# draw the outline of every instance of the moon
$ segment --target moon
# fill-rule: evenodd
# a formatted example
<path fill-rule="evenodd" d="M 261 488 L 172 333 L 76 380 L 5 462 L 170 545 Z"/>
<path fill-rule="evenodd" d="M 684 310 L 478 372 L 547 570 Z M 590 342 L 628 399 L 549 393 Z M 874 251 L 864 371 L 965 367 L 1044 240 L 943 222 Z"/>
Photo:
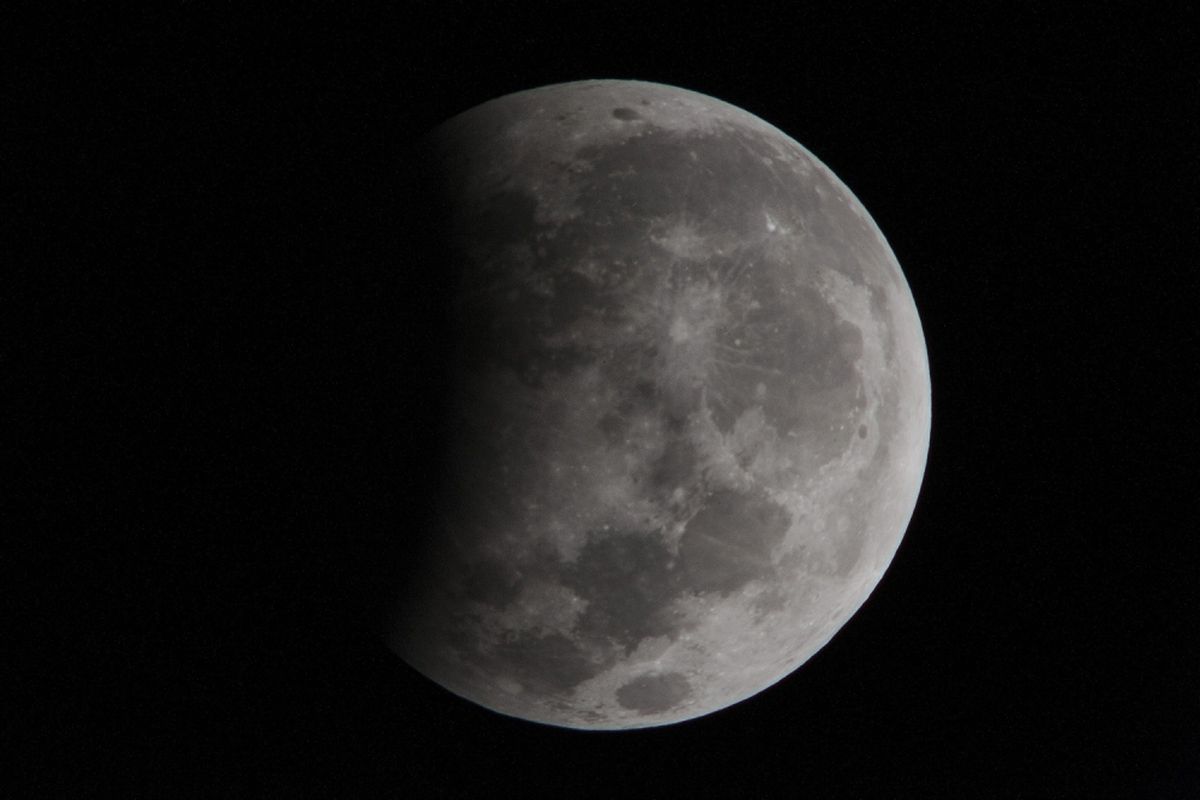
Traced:
<path fill-rule="evenodd" d="M 418 671 L 455 694 L 502 714 L 567 728 L 618 730 L 664 725 L 699 717 L 751 697 L 788 675 L 820 649 L 862 605 L 888 567 L 911 520 L 926 463 L 931 417 L 928 358 L 914 298 L 892 251 L 864 207 L 820 161 L 786 134 L 744 110 L 690 90 L 641 81 L 593 80 L 547 86 L 491 100 L 450 119 L 430 133 L 422 153 L 446 219 L 439 229 L 447 260 L 429 267 L 454 276 L 452 365 L 431 548 L 397 600 L 387 634 L 390 647 Z"/>

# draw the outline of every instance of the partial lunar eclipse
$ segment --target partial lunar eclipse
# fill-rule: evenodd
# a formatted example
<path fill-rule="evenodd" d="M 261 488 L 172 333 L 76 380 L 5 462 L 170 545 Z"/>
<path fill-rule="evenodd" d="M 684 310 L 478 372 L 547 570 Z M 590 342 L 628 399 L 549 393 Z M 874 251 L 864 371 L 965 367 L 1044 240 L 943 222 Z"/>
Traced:
<path fill-rule="evenodd" d="M 544 87 L 487 102 L 445 122 L 429 136 L 424 153 L 446 208 L 444 242 L 456 276 L 454 378 L 433 547 L 399 602 L 388 640 L 397 654 L 444 688 L 497 712 L 552 725 L 589 729 L 625 729 L 668 724 L 707 714 L 756 694 L 792 672 L 827 642 L 869 596 L 895 553 L 914 510 L 930 435 L 930 382 L 923 334 L 911 292 L 886 240 L 853 194 L 803 146 L 748 112 L 701 94 L 655 83 L 599 79 Z"/>

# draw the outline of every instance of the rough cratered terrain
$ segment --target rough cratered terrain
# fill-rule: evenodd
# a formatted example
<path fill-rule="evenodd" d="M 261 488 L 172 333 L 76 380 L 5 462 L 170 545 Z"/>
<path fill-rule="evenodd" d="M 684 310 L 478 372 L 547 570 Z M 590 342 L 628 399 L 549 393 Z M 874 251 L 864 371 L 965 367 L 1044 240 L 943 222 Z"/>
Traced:
<path fill-rule="evenodd" d="M 785 676 L 819 649 L 865 600 L 893 556 L 913 510 L 925 462 L 930 422 L 929 378 L 923 338 L 911 295 L 889 247 L 856 198 L 812 155 L 776 129 L 735 107 L 682 89 L 633 81 L 587 81 L 516 93 L 476 107 L 437 128 L 425 152 L 447 204 L 446 243 L 461 281 L 455 297 L 456 348 L 436 546 L 398 607 L 391 645 L 406 661 L 451 691 L 500 712 L 545 723 L 582 728 L 634 728 L 690 719 L 747 698 Z"/>

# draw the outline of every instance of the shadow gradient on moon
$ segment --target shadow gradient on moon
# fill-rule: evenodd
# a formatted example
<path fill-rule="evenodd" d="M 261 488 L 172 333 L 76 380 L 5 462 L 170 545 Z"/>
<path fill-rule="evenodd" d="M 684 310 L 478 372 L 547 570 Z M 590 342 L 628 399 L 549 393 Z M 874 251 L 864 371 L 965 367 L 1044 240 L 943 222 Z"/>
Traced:
<path fill-rule="evenodd" d="M 590 729 L 638 728 L 694 718 L 747 698 L 789 674 L 831 638 L 874 588 L 898 546 L 916 502 L 928 446 L 930 415 L 928 363 L 916 308 L 898 264 L 877 228 L 850 192 L 804 148 L 757 117 L 696 92 L 636 81 L 583 81 L 517 93 L 483 104 L 444 123 L 424 143 L 435 270 L 447 276 L 449 306 L 445 404 L 429 534 L 402 584 L 387 640 L 402 658 L 447 689 L 495 711 L 547 724 Z"/>

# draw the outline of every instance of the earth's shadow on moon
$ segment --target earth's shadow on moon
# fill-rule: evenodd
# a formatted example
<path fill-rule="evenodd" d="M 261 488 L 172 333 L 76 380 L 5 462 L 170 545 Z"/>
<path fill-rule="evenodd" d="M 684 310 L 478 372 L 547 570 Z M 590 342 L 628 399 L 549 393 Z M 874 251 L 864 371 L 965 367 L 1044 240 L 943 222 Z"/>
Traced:
<path fill-rule="evenodd" d="M 277 600 L 310 621 L 309 642 L 320 648 L 337 647 L 349 638 L 385 650 L 384 639 L 398 594 L 421 569 L 426 551 L 436 540 L 434 504 L 442 471 L 454 335 L 449 315 L 454 279 L 444 246 L 442 205 L 431 201 L 430 183 L 417 160 L 415 143 L 410 143 L 395 160 L 395 193 L 381 208 L 346 207 L 345 216 L 361 214 L 365 219 L 302 235 L 317 251 L 330 248 L 335 237 L 358 236 L 343 262 L 330 265 L 334 295 L 309 299 L 329 312 L 309 319 L 304 337 L 321 343 L 320 352 L 293 353 L 302 364 L 283 391 L 294 396 L 293 410 L 274 423 L 290 430 L 288 452 L 276 456 L 308 474 L 302 486 L 278 501 L 300 523 L 271 556 L 278 579 Z M 318 295 L 327 285 L 307 287 L 305 292 Z"/>
<path fill-rule="evenodd" d="M 383 638 L 392 627 L 394 605 L 427 564 L 429 552 L 439 540 L 436 507 L 447 465 L 445 444 L 449 425 L 448 402 L 453 386 L 453 359 L 458 339 L 451 306 L 460 275 L 446 243 L 446 203 L 437 195 L 435 179 L 420 161 L 418 147 L 412 147 L 400 179 L 406 195 L 398 210 L 398 229 L 393 275 L 386 275 L 387 265 L 372 267 L 384 270 L 383 281 L 393 295 L 395 315 L 391 323 L 396 350 L 379 358 L 380 382 L 369 390 L 379 393 L 378 401 L 382 411 L 370 461 L 391 466 L 380 472 L 375 498 L 389 510 L 377 519 L 365 521 L 371 532 L 372 551 L 364 554 L 362 569 L 370 573 L 372 589 L 365 598 L 371 610 L 371 632 Z"/>
<path fill-rule="evenodd" d="M 404 587 L 389 645 L 403 660 L 452 692 L 499 712 L 570 727 L 646 727 L 709 713 L 776 681 L 827 641 L 870 592 L 903 534 L 924 456 L 928 390 L 919 322 L 900 269 L 878 229 L 847 188 L 800 145 L 741 110 L 675 88 L 636 82 L 584 81 L 513 94 L 459 115 L 438 128 L 427 155 L 445 198 L 423 187 L 421 212 L 408 215 L 410 252 L 437 287 L 421 310 L 437 344 L 404 360 L 438 391 L 419 390 L 414 376 L 403 387 L 414 430 L 403 448 L 406 471 L 423 470 L 394 582 Z M 461 286 L 452 264 L 471 276 Z"/>

